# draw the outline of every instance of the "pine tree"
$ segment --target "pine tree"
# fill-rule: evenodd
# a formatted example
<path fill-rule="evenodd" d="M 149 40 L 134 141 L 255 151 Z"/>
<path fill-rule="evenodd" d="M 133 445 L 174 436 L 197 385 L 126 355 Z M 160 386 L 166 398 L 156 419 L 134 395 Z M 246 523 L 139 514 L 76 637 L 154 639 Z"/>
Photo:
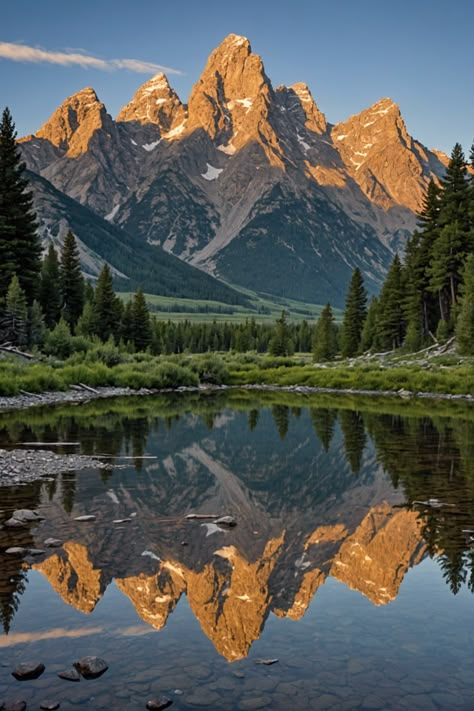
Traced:
<path fill-rule="evenodd" d="M 44 316 L 40 303 L 36 300 L 34 300 L 29 310 L 27 329 L 28 335 L 27 340 L 29 347 L 42 347 L 46 333 L 46 328 Z"/>
<path fill-rule="evenodd" d="M 333 313 L 329 302 L 323 309 L 316 325 L 313 349 L 314 361 L 325 361 L 333 359 L 337 351 L 337 339 Z"/>
<path fill-rule="evenodd" d="M 457 348 L 459 352 L 464 355 L 474 355 L 474 252 L 467 257 L 463 272 L 463 284 L 461 288 L 461 292 L 462 298 L 460 312 L 458 317 L 456 326 Z"/>
<path fill-rule="evenodd" d="M 404 283 L 401 263 L 398 255 L 395 255 L 380 294 L 378 309 L 376 335 L 377 343 L 378 347 L 387 350 L 398 348 L 402 345 L 405 327 L 405 323 L 403 309 L 404 287 Z"/>
<path fill-rule="evenodd" d="M 467 179 L 467 167 L 466 160 L 461 145 L 456 143 L 451 154 L 450 160 L 444 177 L 441 181 L 442 188 L 439 221 L 441 227 L 447 224 L 452 224 L 458 221 L 460 229 L 466 233 L 469 227 L 468 205 L 469 201 L 469 187 Z"/>
<path fill-rule="evenodd" d="M 469 251 L 474 252 L 474 142 L 472 143 L 470 154 L 470 158 L 471 172 L 469 180 L 469 220 L 470 224 L 469 241 Z"/>
<path fill-rule="evenodd" d="M 290 335 L 290 331 L 286 316 L 286 312 L 282 310 L 281 317 L 276 322 L 274 334 L 269 345 L 269 350 L 272 356 L 287 356 L 292 354 L 294 347 Z"/>
<path fill-rule="evenodd" d="M 97 334 L 97 317 L 95 309 L 95 302 L 87 300 L 85 304 L 81 315 L 76 325 L 76 334 L 87 338 L 91 338 Z"/>
<path fill-rule="evenodd" d="M 359 352 L 361 344 L 361 337 L 363 326 L 367 313 L 367 293 L 364 286 L 362 274 L 357 267 L 353 273 L 346 300 L 344 316 L 341 335 L 342 357 L 353 357 Z"/>
<path fill-rule="evenodd" d="M 61 252 L 60 269 L 60 284 L 61 288 L 63 317 L 70 326 L 74 326 L 77 322 L 82 313 L 84 302 L 84 280 L 81 272 L 80 257 L 75 238 L 72 232 L 68 231 L 63 244 Z"/>
<path fill-rule="evenodd" d="M 337 418 L 337 414 L 335 410 L 318 408 L 310 408 L 310 416 L 316 433 L 326 453 L 329 449 L 332 438 L 334 434 L 334 430 Z"/>
<path fill-rule="evenodd" d="M 378 312 L 378 302 L 377 297 L 373 296 L 370 303 L 364 323 L 361 336 L 361 348 L 362 352 L 369 351 L 376 347 L 377 314 Z"/>
<path fill-rule="evenodd" d="M 122 317 L 120 330 L 121 338 L 126 342 L 133 340 L 133 303 L 131 300 L 126 303 Z M 157 337 L 157 341 L 161 341 L 162 346 L 162 339 L 160 333 Z"/>
<path fill-rule="evenodd" d="M 430 277 L 430 290 L 438 296 L 441 319 L 448 322 L 451 312 L 456 306 L 458 289 L 461 279 L 461 272 L 464 259 L 469 249 L 469 189 L 466 162 L 461 146 L 457 143 L 454 147 L 442 184 L 441 202 L 439 217 L 440 232 L 435 241 L 433 248 L 431 264 L 428 270 Z"/>
<path fill-rule="evenodd" d="M 19 150 L 16 144 L 16 131 L 9 109 L 5 107 L 0 124 L 0 296 L 5 295 L 11 281 L 13 274 L 17 274 L 28 303 L 32 303 L 37 291 L 40 266 L 41 246 L 37 233 L 36 217 L 33 211 L 33 202 L 32 193 L 28 191 L 28 182 L 24 177 L 25 166 L 21 159 Z"/>
<path fill-rule="evenodd" d="M 46 324 L 48 328 L 52 328 L 59 320 L 61 313 L 61 297 L 60 276 L 59 263 L 56 251 L 51 243 L 42 264 L 40 284 L 39 299 L 43 312 Z"/>
<path fill-rule="evenodd" d="M 6 305 L 4 315 L 0 327 L 0 339 L 4 342 L 8 342 L 16 346 L 24 346 L 27 341 L 27 324 L 28 312 L 25 292 L 22 289 L 17 275 L 14 275 L 11 280 L 6 297 Z"/>
<path fill-rule="evenodd" d="M 152 339 L 151 320 L 145 299 L 142 291 L 139 287 L 134 297 L 132 311 L 132 318 L 133 322 L 132 333 L 132 338 L 136 349 L 139 351 L 145 350 L 150 344 Z"/>
<path fill-rule="evenodd" d="M 109 266 L 105 264 L 99 276 L 95 292 L 95 311 L 97 327 L 97 334 L 103 341 L 107 341 L 112 334 L 118 337 L 121 318 L 121 303 L 114 291 L 113 286 L 112 278 Z"/>
<path fill-rule="evenodd" d="M 440 316 L 437 299 L 430 290 L 430 276 L 429 269 L 432 259 L 433 248 L 440 231 L 439 220 L 441 201 L 441 190 L 431 179 L 423 199 L 422 208 L 418 216 L 418 228 L 408 240 L 405 258 L 405 267 L 407 286 L 407 292 L 405 300 L 405 309 L 411 343 L 419 336 L 420 344 L 430 335 L 435 328 Z"/>

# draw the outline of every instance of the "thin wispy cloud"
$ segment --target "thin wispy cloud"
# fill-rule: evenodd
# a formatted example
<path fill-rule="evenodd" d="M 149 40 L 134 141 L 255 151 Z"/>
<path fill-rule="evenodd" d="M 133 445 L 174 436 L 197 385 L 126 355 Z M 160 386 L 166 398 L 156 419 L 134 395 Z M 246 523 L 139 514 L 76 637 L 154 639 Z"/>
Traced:
<path fill-rule="evenodd" d="M 184 74 L 179 70 L 154 63 L 131 58 L 123 58 L 106 60 L 86 54 L 75 52 L 61 52 L 32 47 L 23 44 L 0 42 L 0 59 L 5 59 L 16 62 L 45 63 L 63 66 L 77 66 L 106 71 L 111 71 L 124 69 L 138 73 L 150 73 L 165 72 L 169 74 Z"/>

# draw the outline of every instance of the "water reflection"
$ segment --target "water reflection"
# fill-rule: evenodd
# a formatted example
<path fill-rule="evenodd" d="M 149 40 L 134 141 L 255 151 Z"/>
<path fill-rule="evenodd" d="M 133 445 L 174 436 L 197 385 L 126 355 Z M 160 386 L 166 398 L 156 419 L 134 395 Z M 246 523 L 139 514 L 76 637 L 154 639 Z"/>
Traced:
<path fill-rule="evenodd" d="M 142 621 L 161 631 L 184 595 L 203 632 L 228 662 L 246 657 L 253 643 L 260 637 L 269 615 L 300 621 L 320 588 L 329 577 L 362 594 L 378 607 L 395 600 L 406 572 L 428 556 L 436 556 L 447 584 L 455 595 L 465 583 L 474 592 L 474 557 L 469 530 L 474 528 L 473 466 L 474 419 L 471 411 L 456 410 L 434 419 L 407 410 L 404 414 L 384 414 L 361 402 L 357 410 L 344 401 L 317 404 L 295 396 L 237 394 L 119 401 L 50 411 L 32 411 L 0 418 L 0 446 L 13 446 L 18 442 L 79 441 L 82 453 L 109 456 L 118 466 L 111 472 L 70 472 L 56 479 L 17 489 L 1 489 L 1 516 L 4 521 L 15 508 L 42 508 L 46 520 L 34 529 L 0 530 L 0 551 L 14 545 L 40 548 L 48 536 L 64 540 L 62 549 L 48 551 L 38 563 L 0 554 L 0 616 L 7 634 L 27 584 L 29 568 L 40 572 L 62 599 L 81 613 L 91 614 L 112 582 L 131 602 Z M 184 520 L 187 513 L 234 514 L 239 524 L 231 531 L 209 522 Z M 97 514 L 94 524 L 78 524 L 73 518 L 85 513 Z M 129 523 L 112 523 L 130 517 Z"/>

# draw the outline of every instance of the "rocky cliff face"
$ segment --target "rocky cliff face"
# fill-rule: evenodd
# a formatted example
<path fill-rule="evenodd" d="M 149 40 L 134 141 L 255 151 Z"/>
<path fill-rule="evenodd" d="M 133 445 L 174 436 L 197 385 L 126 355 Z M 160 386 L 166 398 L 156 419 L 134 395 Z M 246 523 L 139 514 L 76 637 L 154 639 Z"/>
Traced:
<path fill-rule="evenodd" d="M 210 57 L 185 107 L 162 73 L 146 82 L 113 121 L 92 89 L 86 89 L 67 99 L 35 136 L 24 138 L 21 143 L 28 166 L 52 182 L 55 186 L 109 220 L 209 272 L 251 288 L 308 299 L 341 303 L 352 269 L 358 265 L 365 274 L 369 290 L 376 291 L 395 249 L 403 248 L 404 241 L 415 225 L 415 215 L 429 180 L 442 176 L 446 161 L 440 152 L 429 151 L 409 135 L 397 104 L 386 98 L 347 120 L 331 127 L 304 83 L 274 90 L 261 61 L 246 38 L 230 34 Z"/>

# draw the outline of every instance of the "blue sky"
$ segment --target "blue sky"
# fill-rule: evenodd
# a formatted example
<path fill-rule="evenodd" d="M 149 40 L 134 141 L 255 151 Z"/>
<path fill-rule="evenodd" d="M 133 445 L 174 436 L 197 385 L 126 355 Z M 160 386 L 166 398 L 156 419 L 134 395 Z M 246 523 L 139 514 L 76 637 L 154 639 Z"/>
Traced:
<path fill-rule="evenodd" d="M 450 152 L 455 142 L 460 141 L 467 154 L 474 139 L 474 56 L 472 34 L 474 26 L 474 0 L 399 0 L 393 3 L 370 0 L 340 0 L 333 2 L 314 0 L 293 0 L 284 3 L 267 0 L 182 0 L 171 2 L 148 0 L 85 0 L 73 4 L 52 0 L 34 3 L 29 0 L 17 0 L 2 7 L 0 43 L 0 107 L 10 106 L 20 136 L 35 131 L 66 97 L 86 86 L 93 86 L 113 117 L 155 70 L 140 63 L 166 66 L 182 73 L 168 73 L 169 81 L 185 102 L 211 51 L 231 32 L 249 37 L 253 51 L 262 55 L 267 73 L 275 86 L 303 81 L 308 84 L 319 107 L 333 124 L 387 96 L 398 102 L 410 133 L 426 145 Z M 59 64 L 47 63 L 38 51 L 83 55 L 87 60 L 56 58 Z M 22 62 L 11 59 L 26 51 L 36 61 Z M 127 59 L 141 63 L 114 62 Z M 89 62 L 87 69 L 76 61 Z"/>

